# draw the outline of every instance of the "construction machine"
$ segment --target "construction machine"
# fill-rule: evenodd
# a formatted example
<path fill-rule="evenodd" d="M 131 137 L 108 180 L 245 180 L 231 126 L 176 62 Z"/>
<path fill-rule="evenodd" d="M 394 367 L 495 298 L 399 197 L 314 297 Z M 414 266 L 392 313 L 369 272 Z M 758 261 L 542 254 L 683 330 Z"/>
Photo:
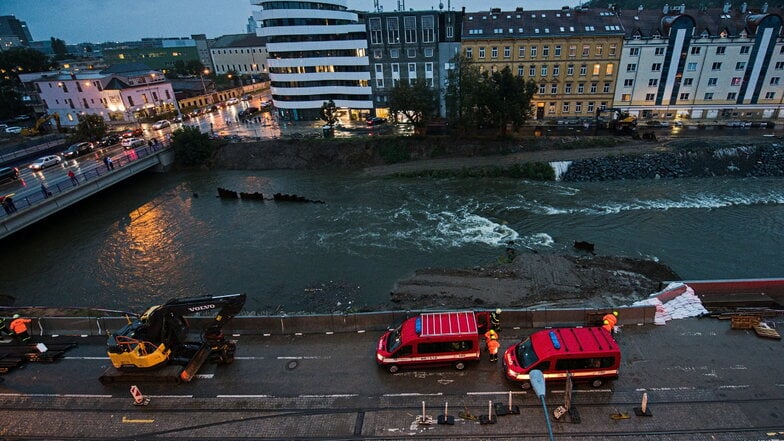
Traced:
<path fill-rule="evenodd" d="M 227 340 L 222 332 L 223 326 L 243 309 L 246 298 L 244 293 L 219 296 L 207 296 L 173 299 L 164 304 L 151 307 L 140 316 L 109 336 L 107 343 L 107 352 L 112 365 L 101 377 L 103 384 L 120 380 L 189 382 L 207 360 L 223 365 L 233 362 L 236 345 L 235 341 Z M 201 328 L 199 338 L 189 335 L 192 328 L 186 315 L 209 315 L 216 314 Z"/>
<path fill-rule="evenodd" d="M 26 136 L 35 136 L 40 134 L 42 127 L 48 122 L 53 119 L 55 120 L 57 131 L 60 132 L 62 128 L 61 126 L 59 114 L 57 113 L 53 113 L 51 114 L 45 115 L 38 119 L 33 127 L 26 128 L 22 129 L 21 135 Z"/>
<path fill-rule="evenodd" d="M 637 117 L 629 114 L 629 113 L 618 108 L 600 108 L 596 110 L 595 126 L 597 130 L 608 130 L 616 133 L 631 134 L 635 133 L 637 124 Z M 602 116 L 606 114 L 610 116 L 608 117 Z"/>

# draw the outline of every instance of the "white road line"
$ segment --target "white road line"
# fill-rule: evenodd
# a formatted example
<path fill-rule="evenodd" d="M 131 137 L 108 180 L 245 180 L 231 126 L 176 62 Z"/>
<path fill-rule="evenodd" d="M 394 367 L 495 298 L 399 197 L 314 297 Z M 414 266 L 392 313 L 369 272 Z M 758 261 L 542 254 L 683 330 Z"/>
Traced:
<path fill-rule="evenodd" d="M 266 395 L 218 395 L 215 397 L 220 398 L 269 398 L 272 396 Z"/>
<path fill-rule="evenodd" d="M 749 385 L 724 385 L 717 387 L 720 389 L 743 389 L 748 388 L 751 386 Z"/>
<path fill-rule="evenodd" d="M 357 394 L 332 394 L 330 395 L 300 395 L 297 397 L 304 398 L 335 398 L 352 397 L 356 397 L 359 395 Z"/>
<path fill-rule="evenodd" d="M 74 398 L 112 398 L 112 395 L 106 395 L 84 394 L 33 394 L 11 393 L 1 393 L 0 397 L 41 397 Z"/>
<path fill-rule="evenodd" d="M 241 357 L 237 356 L 236 355 L 235 360 L 262 360 L 266 358 L 264 357 L 247 356 Z"/>
<path fill-rule="evenodd" d="M 156 398 L 193 398 L 193 395 L 146 395 L 147 397 Z"/>
<path fill-rule="evenodd" d="M 441 396 L 444 394 L 442 393 L 423 394 L 421 393 L 401 393 L 397 394 L 383 394 L 384 397 L 403 397 L 422 396 Z"/>
<path fill-rule="evenodd" d="M 465 394 L 470 395 L 478 396 L 485 395 L 503 395 L 508 396 L 509 392 L 510 391 L 501 391 L 497 392 L 468 392 Z M 529 393 L 525 391 L 512 391 L 513 396 L 514 395 L 524 395 Z"/>
<path fill-rule="evenodd" d="M 214 376 L 214 374 L 198 374 L 194 376 L 196 377 L 194 378 L 207 379 L 212 379 Z"/>
<path fill-rule="evenodd" d="M 613 391 L 610 389 L 577 389 L 572 391 L 573 394 L 582 393 L 609 393 Z M 553 390 L 552 393 L 561 394 L 565 393 L 565 391 L 563 390 Z"/>
<path fill-rule="evenodd" d="M 665 387 L 661 388 L 640 388 L 636 389 L 637 392 L 654 391 L 675 391 L 692 390 L 696 390 L 696 388 L 694 387 Z"/>
<path fill-rule="evenodd" d="M 331 356 L 321 357 L 323 356 L 278 356 L 280 357 L 275 357 L 279 360 L 301 360 L 306 359 L 304 360 L 319 359 L 331 359 Z"/>
<path fill-rule="evenodd" d="M 66 357 L 62 357 L 62 359 L 67 360 L 107 360 L 110 358 L 103 356 L 105 357 L 99 357 L 81 356 L 83 357 L 75 356 L 64 356 Z"/>

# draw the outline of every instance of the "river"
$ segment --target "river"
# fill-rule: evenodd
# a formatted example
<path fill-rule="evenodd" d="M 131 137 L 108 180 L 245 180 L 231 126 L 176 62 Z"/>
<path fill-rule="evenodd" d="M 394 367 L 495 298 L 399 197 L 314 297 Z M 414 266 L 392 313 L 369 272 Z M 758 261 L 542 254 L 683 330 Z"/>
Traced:
<path fill-rule="evenodd" d="M 519 252 L 571 252 L 574 239 L 594 242 L 598 254 L 653 258 L 672 267 L 683 279 L 782 277 L 781 251 L 784 245 L 784 192 L 781 179 L 686 179 L 572 183 L 523 181 L 511 179 L 460 179 L 370 178 L 357 173 L 297 171 L 199 171 L 141 175 L 0 242 L 0 293 L 17 297 L 16 305 L 85 306 L 138 311 L 173 297 L 247 292 L 246 310 L 262 313 L 374 308 L 386 303 L 393 283 L 422 267 L 470 267 L 496 261 L 509 241 L 514 240 Z M 327 202 L 323 204 L 240 200 L 232 201 L 217 199 L 217 186 L 247 192 L 295 194 Z"/>

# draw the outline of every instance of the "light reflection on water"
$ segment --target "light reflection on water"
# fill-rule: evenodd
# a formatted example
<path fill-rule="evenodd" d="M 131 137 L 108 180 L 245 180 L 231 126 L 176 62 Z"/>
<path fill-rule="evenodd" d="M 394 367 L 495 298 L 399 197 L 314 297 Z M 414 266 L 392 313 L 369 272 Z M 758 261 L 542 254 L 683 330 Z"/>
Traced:
<path fill-rule="evenodd" d="M 669 265 L 684 278 L 781 277 L 779 258 L 783 243 L 784 196 L 779 179 L 723 179 L 597 183 L 539 183 L 502 179 L 381 179 L 325 172 L 285 171 L 261 172 L 229 171 L 176 173 L 141 176 L 116 189 L 109 190 L 0 244 L 4 252 L 0 256 L 2 293 L 15 296 L 19 305 L 74 305 L 139 310 L 174 297 L 245 292 L 250 296 L 245 308 L 258 311 L 294 311 L 348 304 L 375 306 L 386 302 L 394 282 L 423 267 L 470 267 L 496 261 L 509 240 L 541 252 L 570 252 L 573 240 L 594 241 L 598 253 L 653 257 Z M 326 205 L 217 199 L 217 186 L 245 192 L 288 193 L 326 201 Z"/>

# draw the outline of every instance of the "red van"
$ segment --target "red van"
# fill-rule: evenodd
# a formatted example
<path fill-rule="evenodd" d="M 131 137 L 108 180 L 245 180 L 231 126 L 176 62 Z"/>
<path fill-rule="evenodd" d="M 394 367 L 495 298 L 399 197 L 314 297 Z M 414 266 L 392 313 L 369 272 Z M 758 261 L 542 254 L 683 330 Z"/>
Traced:
<path fill-rule="evenodd" d="M 590 382 L 593 387 L 599 387 L 607 380 L 618 378 L 621 355 L 619 347 L 609 332 L 600 327 L 590 327 L 588 328 L 557 328 L 538 331 L 519 343 L 506 350 L 503 359 L 505 375 L 512 381 L 522 381 L 524 389 L 530 387 L 529 371 L 536 369 L 541 370 L 546 380 L 566 380 L 567 373 L 571 373 L 574 381 Z"/>
<path fill-rule="evenodd" d="M 466 368 L 466 362 L 479 360 L 481 352 L 476 318 L 473 311 L 458 312 L 426 313 L 406 320 L 398 327 L 388 331 L 380 338 L 377 348 L 376 358 L 378 365 L 384 367 L 391 373 L 395 373 L 403 366 L 435 366 L 452 365 L 459 370 Z"/>

